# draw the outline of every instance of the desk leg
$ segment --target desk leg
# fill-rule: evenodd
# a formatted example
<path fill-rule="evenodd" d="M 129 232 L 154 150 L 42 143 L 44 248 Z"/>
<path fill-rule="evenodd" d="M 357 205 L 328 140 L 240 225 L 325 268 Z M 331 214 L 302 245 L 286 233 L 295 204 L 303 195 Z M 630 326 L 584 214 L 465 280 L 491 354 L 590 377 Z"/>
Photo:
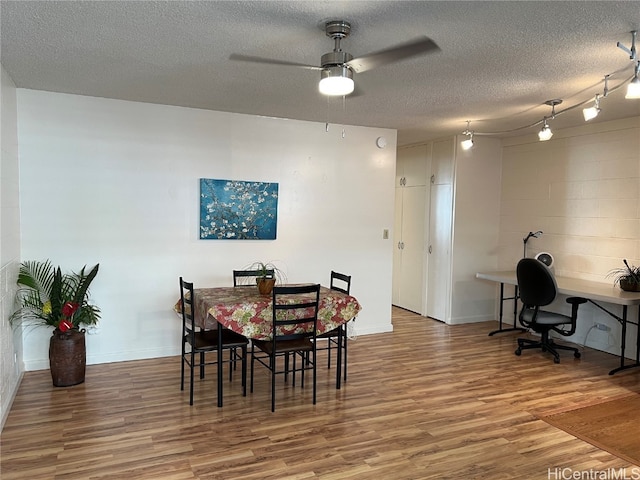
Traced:
<path fill-rule="evenodd" d="M 217 356 L 217 406 L 222 408 L 223 404 L 223 360 L 222 337 L 222 324 L 217 322 L 218 341 Z"/>
<path fill-rule="evenodd" d="M 637 329 L 636 344 L 636 358 L 635 363 L 625 365 L 625 355 L 627 322 L 627 306 L 624 304 L 622 318 L 619 320 L 622 325 L 621 340 L 620 367 L 614 369 L 609 372 L 610 376 L 620 371 L 636 367 L 640 367 L 639 354 L 640 356 L 640 305 L 638 311 L 638 321 L 636 325 Z"/>
<path fill-rule="evenodd" d="M 518 294 L 518 285 L 514 286 L 514 297 L 504 297 L 504 283 L 501 281 L 500 286 L 499 318 L 499 329 L 493 331 L 488 334 L 489 336 L 493 336 L 494 334 L 499 333 L 511 331 L 518 331 L 522 332 L 527 331 L 523 328 L 516 326 L 517 318 L 517 302 L 519 297 Z M 513 309 L 513 327 L 507 328 L 503 328 L 503 303 L 508 300 L 514 300 Z"/>
<path fill-rule="evenodd" d="M 638 320 L 636 324 L 636 329 L 637 333 L 636 338 L 636 365 L 640 365 L 640 305 L 638 305 Z"/>

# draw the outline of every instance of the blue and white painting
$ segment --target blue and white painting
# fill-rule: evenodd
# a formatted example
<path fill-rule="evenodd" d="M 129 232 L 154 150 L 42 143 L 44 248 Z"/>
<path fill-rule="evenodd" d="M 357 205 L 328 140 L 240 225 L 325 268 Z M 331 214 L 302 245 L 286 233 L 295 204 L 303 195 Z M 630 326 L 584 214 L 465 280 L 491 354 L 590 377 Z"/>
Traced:
<path fill-rule="evenodd" d="M 276 240 L 277 222 L 278 190 L 278 183 L 209 179 L 200 179 L 200 239 L 251 240 Z"/>

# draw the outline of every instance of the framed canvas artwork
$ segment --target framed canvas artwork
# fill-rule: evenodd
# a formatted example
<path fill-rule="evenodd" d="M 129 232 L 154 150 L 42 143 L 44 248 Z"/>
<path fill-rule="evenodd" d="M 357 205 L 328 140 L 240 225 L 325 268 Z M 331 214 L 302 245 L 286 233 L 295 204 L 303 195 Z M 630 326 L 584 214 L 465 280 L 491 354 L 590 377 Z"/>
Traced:
<path fill-rule="evenodd" d="M 278 183 L 258 182 L 231 180 L 207 179 L 200 179 L 200 239 L 248 240 L 271 240 L 276 239 L 277 225 Z"/>

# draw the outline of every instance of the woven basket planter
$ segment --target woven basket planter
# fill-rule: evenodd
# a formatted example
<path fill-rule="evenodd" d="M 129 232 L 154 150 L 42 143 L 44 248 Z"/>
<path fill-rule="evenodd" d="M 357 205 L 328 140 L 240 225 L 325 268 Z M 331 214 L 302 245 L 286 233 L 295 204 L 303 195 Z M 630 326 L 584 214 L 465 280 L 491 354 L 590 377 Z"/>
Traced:
<path fill-rule="evenodd" d="M 73 329 L 65 332 L 55 329 L 50 340 L 49 356 L 50 362 L 50 370 L 54 386 L 61 387 L 76 385 L 85 382 L 86 358 L 85 329 L 77 330 Z"/>

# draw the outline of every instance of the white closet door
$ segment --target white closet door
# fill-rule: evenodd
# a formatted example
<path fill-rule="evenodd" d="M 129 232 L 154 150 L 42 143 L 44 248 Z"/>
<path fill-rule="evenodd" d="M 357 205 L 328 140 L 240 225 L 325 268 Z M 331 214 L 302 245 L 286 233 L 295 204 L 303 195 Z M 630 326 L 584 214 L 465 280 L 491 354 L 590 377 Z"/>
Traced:
<path fill-rule="evenodd" d="M 397 300 L 394 304 L 403 308 L 422 314 L 423 310 L 423 299 L 424 285 L 423 278 L 425 255 L 425 214 L 426 186 L 415 186 L 399 189 L 402 193 L 402 230 L 400 270 L 398 280 L 398 291 Z"/>
<path fill-rule="evenodd" d="M 425 287 L 426 212 L 428 211 L 427 174 L 431 167 L 430 148 L 425 145 L 404 148 L 398 150 L 396 176 L 393 271 L 392 304 L 424 315 L 424 305 L 426 296 Z"/>
<path fill-rule="evenodd" d="M 401 248 L 402 238 L 403 195 L 404 188 L 395 188 L 395 195 L 394 225 L 393 236 L 393 266 L 392 289 L 392 304 L 400 306 L 400 293 L 402 281 L 402 252 Z"/>

